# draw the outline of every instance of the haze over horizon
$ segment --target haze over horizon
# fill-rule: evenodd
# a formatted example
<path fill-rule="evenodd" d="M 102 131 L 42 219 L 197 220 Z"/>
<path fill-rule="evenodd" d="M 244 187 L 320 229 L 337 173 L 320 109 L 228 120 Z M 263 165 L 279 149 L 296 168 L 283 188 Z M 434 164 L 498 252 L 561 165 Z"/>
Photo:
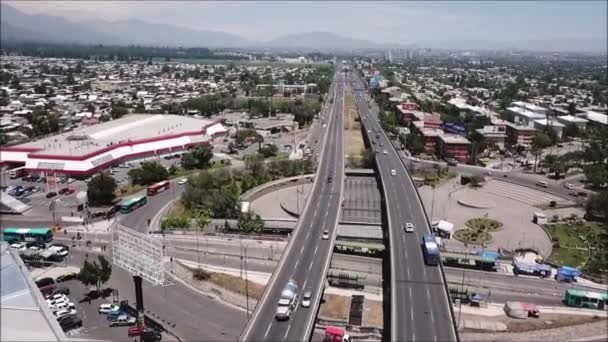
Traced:
<path fill-rule="evenodd" d="M 607 1 L 550 2 L 546 1 L 525 2 L 511 1 L 502 2 L 478 1 L 397 2 L 252 2 L 126 1 L 122 2 L 82 1 L 1 1 L 24 13 L 57 16 L 82 25 L 92 21 L 138 21 L 175 26 L 192 30 L 223 32 L 238 36 L 254 43 L 266 42 L 288 35 L 316 32 L 329 32 L 362 42 L 367 41 L 377 44 L 417 44 L 450 42 L 463 48 L 473 48 L 465 45 L 485 45 L 489 48 L 506 47 L 520 48 L 519 42 L 542 41 L 555 42 L 555 48 L 562 48 L 570 42 L 576 42 L 574 50 L 579 49 L 606 51 Z"/>

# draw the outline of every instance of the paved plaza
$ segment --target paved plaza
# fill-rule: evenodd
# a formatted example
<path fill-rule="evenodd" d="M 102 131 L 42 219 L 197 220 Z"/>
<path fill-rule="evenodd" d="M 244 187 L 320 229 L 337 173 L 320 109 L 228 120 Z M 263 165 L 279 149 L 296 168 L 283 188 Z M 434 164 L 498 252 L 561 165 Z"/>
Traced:
<path fill-rule="evenodd" d="M 546 203 L 556 197 L 544 192 L 533 189 L 498 181 L 491 181 L 481 189 L 476 189 L 460 185 L 458 177 L 434 189 L 434 196 L 435 200 L 433 204 L 433 191 L 431 187 L 425 186 L 419 189 L 425 207 L 432 220 L 446 220 L 454 224 L 455 230 L 465 228 L 466 220 L 476 217 L 486 217 L 498 220 L 504 224 L 503 229 L 492 233 L 493 239 L 486 247 L 491 250 L 501 248 L 512 250 L 519 248 L 535 248 L 545 257 L 551 253 L 551 242 L 543 229 L 532 221 L 535 212 L 543 212 L 550 217 L 555 214 L 565 216 L 574 213 L 582 216 L 583 208 L 573 208 L 553 210 L 542 210 L 532 205 L 538 203 Z M 446 241 L 446 249 L 451 250 L 472 252 L 481 248 L 481 246 L 473 245 L 465 247 L 463 243 L 455 239 Z M 486 208 L 481 209 L 465 206 L 458 203 L 459 201 L 469 203 L 484 204 Z"/>

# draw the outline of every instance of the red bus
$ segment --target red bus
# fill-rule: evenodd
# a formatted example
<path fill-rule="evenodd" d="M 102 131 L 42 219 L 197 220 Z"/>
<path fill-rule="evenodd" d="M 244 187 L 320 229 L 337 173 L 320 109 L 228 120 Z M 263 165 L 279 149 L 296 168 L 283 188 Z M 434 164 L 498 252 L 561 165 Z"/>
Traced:
<path fill-rule="evenodd" d="M 169 189 L 170 187 L 170 181 L 166 180 L 148 186 L 147 191 L 147 195 L 152 196 Z"/>

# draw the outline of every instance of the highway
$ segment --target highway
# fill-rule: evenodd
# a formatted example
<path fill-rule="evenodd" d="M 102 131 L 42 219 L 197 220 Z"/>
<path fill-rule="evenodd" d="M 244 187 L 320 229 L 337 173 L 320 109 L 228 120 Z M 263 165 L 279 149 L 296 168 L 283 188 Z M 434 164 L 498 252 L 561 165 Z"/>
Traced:
<path fill-rule="evenodd" d="M 422 236 L 430 233 L 430 228 L 414 185 L 397 152 L 392 146 L 388 138 L 378 123 L 377 112 L 372 114 L 367 100 L 371 101 L 365 93 L 363 86 L 360 82 L 354 88 L 357 107 L 362 117 L 362 122 L 370 141 L 377 141 L 372 147 L 377 150 L 376 160 L 386 202 L 390 257 L 390 341 L 456 341 L 457 337 L 454 327 L 449 303 L 440 268 L 435 266 L 426 266 L 424 262 L 421 247 Z M 403 229 L 406 222 L 412 222 L 415 228 L 413 233 L 405 233 Z M 391 170 L 395 170 L 396 176 L 391 176 Z M 377 135 L 372 129 L 378 129 Z"/>
<path fill-rule="evenodd" d="M 337 233 L 337 226 L 344 179 L 343 122 L 343 106 L 344 96 L 343 75 L 337 72 L 330 91 L 333 100 L 327 117 L 327 130 L 322 142 L 320 160 L 311 195 L 299 220 L 296 228 L 269 282 L 261 299 L 258 303 L 240 337 L 241 341 L 304 341 L 309 339 L 312 333 L 325 282 L 325 274 L 329 267 L 330 258 Z M 303 308 L 298 304 L 288 321 L 276 321 L 275 316 L 278 301 L 283 288 L 291 278 L 299 284 L 299 297 L 305 291 L 312 291 L 312 303 L 310 308 Z M 325 230 L 329 231 L 329 240 L 323 240 L 321 236 Z"/>

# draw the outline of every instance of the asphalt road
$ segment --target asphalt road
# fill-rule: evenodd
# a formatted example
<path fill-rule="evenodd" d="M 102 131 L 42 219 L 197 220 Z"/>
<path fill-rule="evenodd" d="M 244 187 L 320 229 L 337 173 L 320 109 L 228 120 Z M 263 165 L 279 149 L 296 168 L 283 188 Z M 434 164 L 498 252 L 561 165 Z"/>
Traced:
<path fill-rule="evenodd" d="M 286 249 L 266 288 L 263 296 L 256 307 L 240 338 L 244 341 L 307 341 L 312 333 L 325 279 L 325 273 L 328 268 L 333 245 L 336 235 L 340 204 L 342 196 L 344 173 L 344 158 L 342 133 L 343 129 L 343 104 L 344 96 L 343 75 L 337 73 L 332 87 L 333 93 L 333 102 L 330 109 L 327 128 L 320 154 L 320 162 L 310 198 Z M 306 290 L 312 291 L 312 304 L 310 308 L 303 308 L 297 304 L 289 320 L 280 322 L 275 319 L 277 304 L 284 286 L 291 278 L 299 284 L 299 297 Z M 326 229 L 331 237 L 327 240 L 322 240 L 322 234 Z M 329 182 L 330 175 L 334 180 Z"/>
<path fill-rule="evenodd" d="M 246 313 L 227 306 L 206 296 L 202 296 L 198 293 L 180 283 L 176 283 L 168 286 L 153 286 L 145 280 L 142 284 L 145 310 L 147 314 L 165 324 L 176 325 L 170 329 L 185 341 L 233 341 L 237 339 L 246 319 Z M 106 286 L 117 289 L 121 300 L 127 300 L 134 305 L 135 301 L 135 294 L 132 275 L 119 267 L 113 267 L 111 279 Z M 84 252 L 76 249 L 71 249 L 68 264 L 81 267 L 85 259 Z M 96 253 L 91 253 L 87 258 L 96 260 Z M 111 259 L 111 255 L 106 252 L 105 257 Z M 102 338 L 98 334 L 95 338 Z M 106 340 L 111 337 L 106 335 Z"/>
<path fill-rule="evenodd" d="M 390 292 L 391 304 L 390 341 L 453 341 L 457 339 L 450 311 L 448 298 L 439 267 L 425 265 L 421 249 L 422 236 L 431 232 L 422 205 L 417 196 L 416 189 L 397 153 L 386 135 L 380 128 L 377 117 L 377 110 L 372 114 L 368 105 L 369 97 L 361 90 L 355 90 L 355 96 L 358 109 L 363 117 L 362 121 L 365 130 L 372 130 L 369 136 L 370 141 L 376 140 L 375 148 L 380 150 L 376 157 L 387 207 L 390 247 L 391 281 Z M 405 233 L 403 227 L 406 222 L 412 222 L 415 227 L 414 233 Z M 372 128 L 379 128 L 378 139 Z M 391 170 L 395 170 L 397 175 L 391 176 Z M 356 89 L 363 89 L 361 84 Z"/>

